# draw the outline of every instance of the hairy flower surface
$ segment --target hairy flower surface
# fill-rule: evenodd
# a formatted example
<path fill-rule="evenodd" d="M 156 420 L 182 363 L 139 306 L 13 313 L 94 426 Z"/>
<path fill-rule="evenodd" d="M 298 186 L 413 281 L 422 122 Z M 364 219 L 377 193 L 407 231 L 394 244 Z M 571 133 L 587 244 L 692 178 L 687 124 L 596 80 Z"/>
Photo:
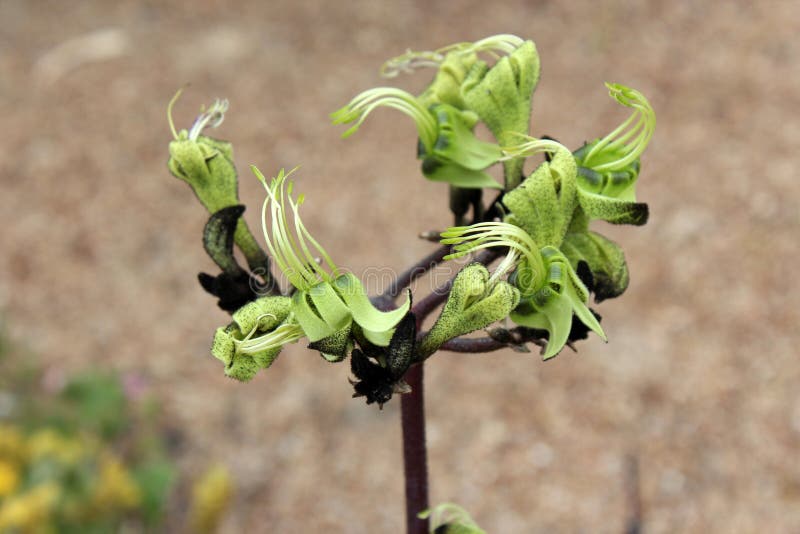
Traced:
<path fill-rule="evenodd" d="M 268 193 L 262 208 L 262 226 L 268 250 L 275 263 L 295 290 L 291 297 L 263 297 L 247 304 L 233 315 L 233 324 L 217 329 L 212 347 L 212 354 L 225 363 L 227 375 L 240 380 L 250 380 L 259 370 L 270 366 L 284 345 L 295 342 L 304 337 L 330 361 L 340 361 L 353 345 L 352 338 L 354 325 L 370 343 L 384 347 L 389 344 L 396 326 L 410 308 L 410 298 L 396 310 L 381 312 L 372 305 L 360 280 L 352 274 L 341 271 L 327 252 L 307 229 L 298 212 L 305 197 L 292 198 L 293 182 L 286 182 L 290 174 L 282 170 L 269 182 L 255 166 L 251 168 Z"/>
<path fill-rule="evenodd" d="M 453 227 L 442 233 L 442 244 L 454 244 L 454 252 L 448 257 L 455 258 L 483 248 L 496 247 L 508 247 L 508 252 L 490 279 L 492 283 L 512 271 L 507 281 L 520 292 L 521 298 L 509 315 L 514 322 L 525 327 L 546 330 L 550 336 L 543 354 L 545 359 L 555 356 L 567 342 L 572 326 L 573 314 L 582 322 L 605 340 L 605 335 L 596 318 L 587 306 L 588 290 L 580 280 L 566 257 L 556 247 L 546 246 L 540 249 L 535 241 L 521 228 L 505 222 L 492 222 L 463 227 Z"/>

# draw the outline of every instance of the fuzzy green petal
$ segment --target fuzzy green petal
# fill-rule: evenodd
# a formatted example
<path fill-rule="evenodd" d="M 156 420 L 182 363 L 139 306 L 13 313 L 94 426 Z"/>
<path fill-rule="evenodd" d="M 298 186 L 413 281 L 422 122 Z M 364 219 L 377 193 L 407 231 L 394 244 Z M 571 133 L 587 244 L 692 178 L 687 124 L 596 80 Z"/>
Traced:
<path fill-rule="evenodd" d="M 445 104 L 432 106 L 431 110 L 436 117 L 438 129 L 438 136 L 430 154 L 441 160 L 452 161 L 470 170 L 482 170 L 496 163 L 503 154 L 499 145 L 478 140 L 473 131 L 477 118 L 474 114 L 462 112 L 452 106 Z"/>
<path fill-rule="evenodd" d="M 578 190 L 578 201 L 581 207 L 589 219 L 600 219 L 615 224 L 628 224 L 640 226 L 646 224 L 649 216 L 649 212 L 647 204 L 627 201 L 609 197 L 594 193 L 590 193 L 579 187 Z"/>
<path fill-rule="evenodd" d="M 289 314 L 291 307 L 291 300 L 289 297 L 277 296 L 268 296 L 249 302 L 233 313 L 232 318 L 241 332 L 248 333 L 254 329 L 258 331 L 271 331 L 286 319 Z"/>
<path fill-rule="evenodd" d="M 292 297 L 292 310 L 296 319 L 309 341 L 314 342 L 329 336 L 336 332 L 337 329 L 327 323 L 320 316 L 317 310 L 310 304 L 308 294 L 304 291 L 297 291 Z"/>
<path fill-rule="evenodd" d="M 502 58 L 490 69 L 484 61 L 479 61 L 473 66 L 462 87 L 462 94 L 469 109 L 477 113 L 490 129 L 501 146 L 513 144 L 515 134 L 528 134 L 531 108 L 531 98 L 539 78 L 539 58 L 533 41 L 526 41 L 508 56 Z M 512 159 L 504 162 L 507 190 L 515 187 L 521 179 L 524 162 L 518 159 Z"/>
<path fill-rule="evenodd" d="M 334 280 L 333 285 L 339 295 L 347 306 L 354 320 L 361 328 L 368 340 L 379 346 L 388 346 L 394 328 L 409 310 L 411 303 L 410 297 L 405 303 L 395 310 L 384 312 L 379 310 L 372 305 L 360 280 L 351 273 L 345 273 Z"/>
<path fill-rule="evenodd" d="M 457 187 L 477 189 L 485 188 L 498 189 L 502 189 L 502 187 L 492 176 L 485 172 L 476 170 L 471 170 L 452 163 L 446 162 L 433 158 L 427 158 L 423 161 L 422 170 L 423 175 L 430 180 L 440 182 L 445 182 Z"/>

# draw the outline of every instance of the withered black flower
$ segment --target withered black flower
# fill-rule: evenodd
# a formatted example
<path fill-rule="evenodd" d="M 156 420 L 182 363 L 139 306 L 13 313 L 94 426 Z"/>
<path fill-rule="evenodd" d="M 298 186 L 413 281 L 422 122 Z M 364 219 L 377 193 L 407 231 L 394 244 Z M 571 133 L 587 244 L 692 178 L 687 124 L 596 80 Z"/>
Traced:
<path fill-rule="evenodd" d="M 367 404 L 377 403 L 380 408 L 391 399 L 395 393 L 406 393 L 412 391 L 402 377 L 411 365 L 413 356 L 416 337 L 416 319 L 410 311 L 398 324 L 388 347 L 384 348 L 371 346 L 353 350 L 351 356 L 351 371 L 357 380 L 350 380 L 355 392 L 352 397 L 365 397 Z"/>
<path fill-rule="evenodd" d="M 219 275 L 214 276 L 206 273 L 198 273 L 198 280 L 205 291 L 218 298 L 218 306 L 225 311 L 232 312 L 260 296 L 255 290 L 258 281 L 247 271 L 240 266 L 233 254 L 234 234 L 238 220 L 246 209 L 243 205 L 237 205 L 224 208 L 211 215 L 204 229 L 203 238 L 204 248 L 211 259 L 219 266 L 222 271 Z"/>

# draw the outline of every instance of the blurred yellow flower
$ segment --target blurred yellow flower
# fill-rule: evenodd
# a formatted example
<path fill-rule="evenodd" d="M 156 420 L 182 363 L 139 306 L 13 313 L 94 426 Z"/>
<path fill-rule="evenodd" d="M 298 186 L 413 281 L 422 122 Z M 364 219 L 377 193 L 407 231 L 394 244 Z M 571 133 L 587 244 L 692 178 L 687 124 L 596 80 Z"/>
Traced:
<path fill-rule="evenodd" d="M 20 483 L 20 475 L 18 466 L 10 461 L 0 459 L 0 499 L 12 494 Z"/>
<path fill-rule="evenodd" d="M 141 500 L 141 491 L 129 472 L 118 458 L 107 453 L 101 461 L 98 479 L 92 498 L 92 507 L 105 513 L 111 510 L 128 510 L 137 507 Z"/>
<path fill-rule="evenodd" d="M 54 430 L 48 428 L 46 429 L 38 430 L 28 437 L 27 444 L 27 455 L 30 462 L 33 463 L 47 457 L 52 458 L 61 463 L 67 465 L 73 465 L 89 452 L 85 443 L 78 439 L 66 437 Z"/>
<path fill-rule="evenodd" d="M 192 500 L 190 516 L 191 524 L 194 532 L 206 534 L 216 532 L 223 515 L 229 504 L 233 491 L 233 485 L 230 474 L 225 466 L 218 464 L 208 469 L 201 478 L 194 483 L 192 490 Z"/>
<path fill-rule="evenodd" d="M 0 507 L 0 532 L 12 531 L 17 532 L 40 532 L 47 531 L 51 512 L 58 500 L 60 491 L 56 483 L 46 483 L 35 487 L 25 493 L 13 496 L 4 501 Z"/>

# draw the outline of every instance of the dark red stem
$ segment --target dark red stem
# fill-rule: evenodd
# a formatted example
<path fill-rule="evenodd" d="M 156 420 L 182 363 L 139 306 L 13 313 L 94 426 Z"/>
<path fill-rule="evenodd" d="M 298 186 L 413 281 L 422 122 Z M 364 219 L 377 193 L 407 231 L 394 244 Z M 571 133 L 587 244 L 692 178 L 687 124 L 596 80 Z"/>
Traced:
<path fill-rule="evenodd" d="M 406 506 L 406 534 L 428 534 L 428 520 L 419 519 L 416 514 L 429 508 L 426 440 L 425 435 L 425 421 L 423 375 L 423 363 L 411 367 L 406 373 L 404 378 L 411 388 L 411 392 L 401 396 L 401 409 Z"/>

